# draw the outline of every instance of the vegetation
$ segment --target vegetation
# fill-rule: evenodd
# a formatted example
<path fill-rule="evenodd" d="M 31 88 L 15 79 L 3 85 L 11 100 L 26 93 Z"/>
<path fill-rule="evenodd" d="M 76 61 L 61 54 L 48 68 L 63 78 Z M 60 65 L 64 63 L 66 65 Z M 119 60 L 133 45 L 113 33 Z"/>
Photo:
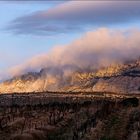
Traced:
<path fill-rule="evenodd" d="M 117 98 L 113 99 L 105 97 L 94 97 L 94 98 L 82 95 L 83 96 L 70 95 L 72 96 L 64 96 L 63 94 L 60 96 L 48 96 L 42 95 L 37 96 L 27 95 L 21 95 L 23 96 L 15 95 L 9 95 L 1 96 L 0 100 L 9 101 L 5 103 L 0 102 L 0 134 L 1 140 L 19 140 L 23 139 L 40 140 L 92 140 L 123 140 L 127 139 L 127 134 L 125 130 L 127 126 L 127 121 L 129 123 L 128 110 L 133 108 L 137 108 L 139 105 L 138 99 L 134 98 L 124 99 Z M 139 113 L 135 112 L 134 114 L 139 118 Z M 126 106 L 126 104 L 131 104 L 130 106 Z M 123 132 L 123 134 L 120 133 Z"/>

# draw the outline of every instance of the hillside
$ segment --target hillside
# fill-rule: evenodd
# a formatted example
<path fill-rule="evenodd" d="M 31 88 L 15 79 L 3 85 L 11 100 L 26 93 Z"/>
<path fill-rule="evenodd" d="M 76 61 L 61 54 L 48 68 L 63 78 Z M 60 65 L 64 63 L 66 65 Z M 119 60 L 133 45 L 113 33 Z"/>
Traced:
<path fill-rule="evenodd" d="M 140 91 L 140 61 L 138 60 L 134 61 L 128 62 L 124 64 L 115 65 L 115 64 L 105 68 L 101 68 L 97 70 L 91 71 L 81 71 L 79 70 L 70 72 L 66 74 L 65 74 L 60 70 L 62 69 L 51 69 L 45 68 L 43 69 L 39 72 L 31 72 L 20 76 L 14 77 L 12 79 L 5 81 L 0 84 L 0 92 L 3 93 L 24 92 L 28 92 L 49 91 L 47 90 L 54 91 L 99 91 L 104 92 L 104 91 L 108 92 L 125 93 L 139 93 Z"/>
<path fill-rule="evenodd" d="M 0 135 L 0 140 L 139 140 L 140 136 L 140 124 L 140 107 L 138 98 L 125 98 L 121 99 L 116 97 L 115 100 L 107 97 L 106 98 L 91 96 L 81 96 L 69 95 L 63 96 L 61 93 L 61 96 L 55 95 L 50 94 L 50 95 L 42 93 L 38 95 L 36 94 L 23 94 L 5 95 L 1 95 L 0 98 Z M 10 103 L 11 97 L 13 97 L 11 102 Z"/>

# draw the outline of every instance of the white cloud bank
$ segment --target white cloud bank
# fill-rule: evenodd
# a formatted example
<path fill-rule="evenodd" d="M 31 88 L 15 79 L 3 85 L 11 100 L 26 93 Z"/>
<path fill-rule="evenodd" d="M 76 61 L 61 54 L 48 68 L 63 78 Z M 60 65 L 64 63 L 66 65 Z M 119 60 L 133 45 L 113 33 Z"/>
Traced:
<path fill-rule="evenodd" d="M 88 32 L 81 37 L 70 44 L 65 46 L 58 46 L 54 47 L 51 51 L 45 54 L 41 54 L 32 58 L 23 64 L 17 66 L 10 69 L 9 72 L 12 76 L 22 74 L 26 72 L 39 70 L 42 68 L 47 67 L 45 68 L 50 68 L 57 71 L 58 69 L 63 71 L 67 70 L 72 71 L 82 69 L 80 70 L 91 69 L 96 69 L 96 68 L 110 65 L 113 63 L 122 63 L 128 60 L 135 59 L 140 56 L 140 30 L 133 29 L 129 30 L 122 31 L 118 30 L 113 30 L 106 28 L 101 28 L 95 31 Z"/>

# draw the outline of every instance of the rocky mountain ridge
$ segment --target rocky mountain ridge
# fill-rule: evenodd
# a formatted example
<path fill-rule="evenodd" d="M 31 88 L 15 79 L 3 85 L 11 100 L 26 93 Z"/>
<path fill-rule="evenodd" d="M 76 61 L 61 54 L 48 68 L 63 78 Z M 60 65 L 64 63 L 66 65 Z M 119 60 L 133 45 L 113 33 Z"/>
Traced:
<path fill-rule="evenodd" d="M 15 77 L 0 84 L 0 93 L 4 93 L 23 92 L 41 92 L 50 90 L 51 91 L 90 91 L 90 92 L 94 91 L 124 93 L 140 93 L 140 60 L 139 60 L 128 62 L 124 64 L 119 64 L 115 65 L 115 64 L 105 68 L 101 68 L 97 70 L 88 72 L 84 71 L 74 71 L 67 75 L 64 75 L 60 70 L 49 70 L 44 68 L 39 72 L 30 72 L 26 74 L 19 76 Z M 59 73 L 55 72 L 59 71 Z"/>

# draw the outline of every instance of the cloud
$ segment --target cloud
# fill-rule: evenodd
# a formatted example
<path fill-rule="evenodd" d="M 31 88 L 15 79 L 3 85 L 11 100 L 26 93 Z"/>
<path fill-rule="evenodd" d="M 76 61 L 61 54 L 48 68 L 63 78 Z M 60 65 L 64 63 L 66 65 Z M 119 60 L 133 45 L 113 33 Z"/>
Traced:
<path fill-rule="evenodd" d="M 57 5 L 53 7 L 48 10 L 34 12 L 28 15 L 23 16 L 15 19 L 8 25 L 7 30 L 9 30 L 17 34 L 24 34 L 43 35 L 52 35 L 60 33 L 74 32 L 77 31 L 84 30 L 87 28 L 95 26 L 98 27 L 109 25 L 116 25 L 116 24 L 132 22 L 140 21 L 140 2 L 138 1 L 68 1 L 70 2 L 65 2 Z"/>
<path fill-rule="evenodd" d="M 49 52 L 45 54 L 41 54 L 32 58 L 23 64 L 17 66 L 10 69 L 9 72 L 12 76 L 17 75 L 23 74 L 27 72 L 34 71 L 39 71 L 40 69 L 45 67 L 45 68 L 54 70 L 60 70 L 65 74 L 70 73 L 74 71 L 80 70 L 81 71 L 93 70 L 97 69 L 101 67 L 105 67 L 111 65 L 115 63 L 123 63 L 126 61 L 135 59 L 139 57 L 140 51 L 140 30 L 135 29 L 123 30 L 113 30 L 106 28 L 99 28 L 98 30 L 94 31 L 88 32 L 85 34 L 80 38 L 67 45 L 61 46 L 56 46 Z"/>

